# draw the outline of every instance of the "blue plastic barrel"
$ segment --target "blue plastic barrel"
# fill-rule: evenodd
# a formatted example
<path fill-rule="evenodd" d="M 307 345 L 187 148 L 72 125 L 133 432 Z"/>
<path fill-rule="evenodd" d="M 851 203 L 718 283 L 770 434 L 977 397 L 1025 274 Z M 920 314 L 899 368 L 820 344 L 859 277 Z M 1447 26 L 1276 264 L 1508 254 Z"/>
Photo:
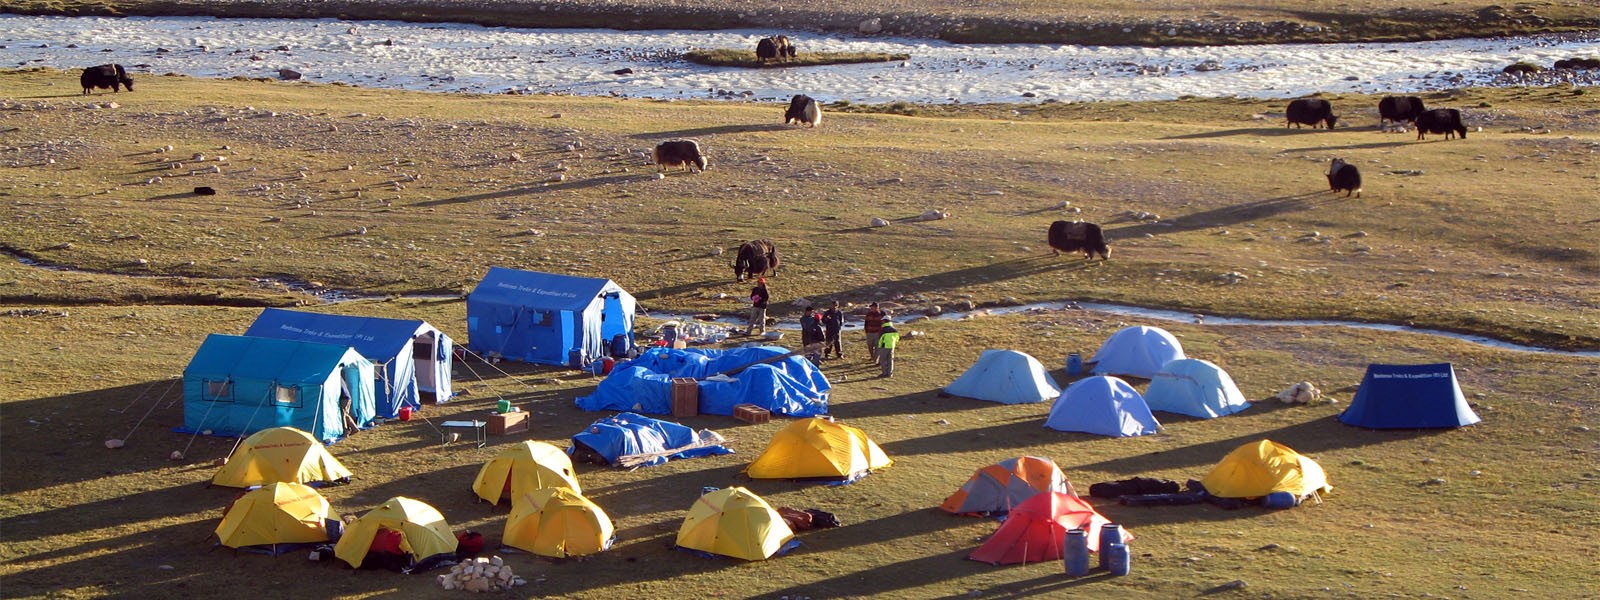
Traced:
<path fill-rule="evenodd" d="M 1067 375 L 1076 376 L 1082 373 L 1083 367 L 1083 362 L 1080 353 L 1072 352 L 1067 355 L 1066 369 Z"/>
<path fill-rule="evenodd" d="M 1078 577 L 1087 575 L 1089 571 L 1089 553 L 1087 533 L 1081 529 L 1071 529 L 1066 532 L 1063 542 L 1063 557 L 1066 575 L 1073 577 Z"/>
<path fill-rule="evenodd" d="M 1263 507 L 1271 509 L 1286 509 L 1295 507 L 1298 503 L 1298 498 L 1290 492 L 1282 491 L 1269 493 L 1263 500 Z"/>
<path fill-rule="evenodd" d="M 1102 554 L 1107 560 L 1109 573 L 1116 576 L 1123 576 L 1128 575 L 1130 568 L 1130 553 L 1126 544 L 1119 543 L 1101 547 Z"/>
<path fill-rule="evenodd" d="M 1120 525 L 1114 524 L 1106 524 L 1100 528 L 1098 541 L 1099 557 L 1099 568 L 1110 568 L 1109 556 L 1105 549 L 1114 544 L 1126 544 L 1126 538 Z"/>

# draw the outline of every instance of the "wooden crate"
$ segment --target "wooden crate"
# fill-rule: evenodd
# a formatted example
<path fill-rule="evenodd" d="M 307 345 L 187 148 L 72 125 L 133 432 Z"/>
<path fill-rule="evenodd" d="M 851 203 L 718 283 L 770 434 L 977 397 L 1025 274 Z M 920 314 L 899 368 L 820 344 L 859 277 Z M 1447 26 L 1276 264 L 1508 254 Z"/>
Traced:
<path fill-rule="evenodd" d="M 671 382 L 672 386 L 672 416 L 677 417 L 694 416 L 698 415 L 698 380 L 691 378 L 673 378 Z"/>
<path fill-rule="evenodd" d="M 771 413 L 767 410 L 752 404 L 739 404 L 734 407 L 733 416 L 738 420 L 750 423 L 766 423 L 770 421 Z"/>
<path fill-rule="evenodd" d="M 527 412 L 511 412 L 507 413 L 500 413 L 491 415 L 488 420 L 488 433 L 495 435 L 500 435 L 528 431 L 531 425 Z"/>

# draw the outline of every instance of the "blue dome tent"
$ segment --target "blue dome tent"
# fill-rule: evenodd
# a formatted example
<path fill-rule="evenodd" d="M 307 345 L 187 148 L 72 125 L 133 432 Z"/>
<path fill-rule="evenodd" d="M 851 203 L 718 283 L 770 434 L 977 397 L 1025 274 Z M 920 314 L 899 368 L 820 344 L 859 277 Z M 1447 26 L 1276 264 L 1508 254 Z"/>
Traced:
<path fill-rule="evenodd" d="M 1151 410 L 1168 412 L 1206 419 L 1232 414 L 1249 408 L 1250 404 L 1227 373 L 1215 364 L 1201 359 L 1185 358 L 1168 362 L 1156 373 L 1144 395 L 1145 400 Z"/>
<path fill-rule="evenodd" d="M 965 372 L 945 388 L 944 392 L 951 395 L 1009 404 L 1041 402 L 1056 398 L 1062 391 L 1037 359 L 1023 352 L 1011 350 L 988 349 L 983 351 L 976 362 Z"/>
<path fill-rule="evenodd" d="M 1111 375 L 1130 376 L 1149 379 L 1168 361 L 1185 358 L 1181 345 L 1172 334 L 1160 328 L 1144 326 L 1133 326 L 1117 331 L 1102 344 L 1091 360 L 1094 364 L 1093 373 L 1099 375 Z"/>
<path fill-rule="evenodd" d="M 1082 432 L 1115 437 L 1131 437 L 1158 433 L 1160 427 L 1141 395 L 1130 385 L 1117 377 L 1093 376 L 1072 383 L 1053 404 L 1044 426 L 1048 428 L 1063 431 Z"/>

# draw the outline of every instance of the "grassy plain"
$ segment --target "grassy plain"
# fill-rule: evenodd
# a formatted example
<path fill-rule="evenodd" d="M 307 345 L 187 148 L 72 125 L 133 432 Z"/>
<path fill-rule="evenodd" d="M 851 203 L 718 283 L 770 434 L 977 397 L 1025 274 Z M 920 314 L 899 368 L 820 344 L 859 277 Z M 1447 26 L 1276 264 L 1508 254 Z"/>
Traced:
<path fill-rule="evenodd" d="M 788 266 L 771 280 L 786 319 L 798 297 L 891 302 L 908 315 L 927 307 L 1087 299 L 1266 318 L 1319 317 L 1407 323 L 1568 348 L 1600 348 L 1600 251 L 1595 242 L 1599 94 L 1583 89 L 1462 90 L 1424 98 L 1467 113 L 1469 139 L 1444 141 L 1376 131 L 1375 97 L 1329 96 L 1351 127 L 1329 131 L 1282 128 L 1282 101 L 1233 99 L 1013 106 L 833 106 L 820 129 L 781 126 L 782 105 L 547 97 L 446 95 L 302 84 L 147 77 L 137 93 L 80 98 L 73 73 L 36 70 L 0 72 L 0 246 L 26 258 L 76 271 L 0 264 L 0 362 L 6 396 L 0 403 L 0 577 L 7 597 L 209 597 L 272 585 L 283 595 L 365 597 L 436 595 L 431 578 L 346 570 L 331 564 L 212 551 L 207 536 L 233 492 L 203 486 L 232 441 L 175 434 L 183 408 L 169 386 L 207 332 L 241 332 L 260 306 L 307 302 L 285 284 L 375 295 L 462 293 L 491 265 L 612 277 L 656 311 L 733 312 L 746 287 L 732 283 L 723 249 L 757 236 L 777 240 Z M 897 464 L 850 487 L 743 481 L 737 474 L 784 422 L 750 426 L 712 415 L 684 420 L 728 435 L 739 454 L 632 471 L 579 467 L 585 487 L 618 523 L 619 547 L 585 562 L 508 558 L 532 583 L 519 597 L 997 597 L 1083 593 L 1154 597 L 1196 596 L 1235 579 L 1248 585 L 1219 597 L 1589 597 L 1599 594 L 1590 557 L 1600 553 L 1596 415 L 1600 360 L 1497 350 L 1430 336 L 1342 329 L 1158 324 L 1181 336 L 1189 353 L 1222 364 L 1252 399 L 1307 379 L 1347 401 L 1367 362 L 1453 362 L 1484 424 L 1452 432 L 1364 432 L 1335 422 L 1341 404 L 1289 408 L 1267 404 L 1215 422 L 1166 416 L 1163 435 L 1115 440 L 1042 429 L 1046 405 L 1000 406 L 936 395 L 985 348 L 1019 348 L 1056 367 L 1068 351 L 1090 352 L 1113 330 L 1136 320 L 1070 310 L 915 323 L 895 378 L 874 380 L 859 356 L 829 367 L 837 417 L 872 434 Z M 999 568 L 963 560 L 995 523 L 940 514 L 934 507 L 981 465 L 1022 453 L 1052 457 L 1078 486 L 1137 475 L 1196 479 L 1233 447 L 1265 436 L 1319 459 L 1336 488 L 1323 504 L 1286 511 L 1101 507 L 1138 536 L 1132 577 L 1064 580 L 1057 563 Z M 424 410 L 425 421 L 386 424 L 333 447 L 358 478 L 327 493 L 338 511 L 354 514 L 401 493 L 437 505 L 452 523 L 497 538 L 506 511 L 475 503 L 468 488 L 477 467 L 511 437 L 482 448 L 440 446 L 432 422 L 489 410 L 502 395 L 535 412 L 533 438 L 559 444 L 598 416 L 571 407 L 597 380 L 571 371 L 509 367 L 507 374 L 470 361 L 457 371 L 463 398 Z M 847 527 L 805 534 L 799 553 L 760 564 L 704 560 L 668 549 L 682 513 L 702 486 L 748 485 L 776 504 L 836 511 Z M 1050 220 L 1079 217 L 1107 224 L 1115 254 L 1104 264 L 1050 256 L 1041 237 Z M 318 310 L 426 319 L 464 341 L 464 304 L 444 297 L 346 302 Z M 712 158 L 708 172 L 659 176 L 642 155 L 659 140 L 696 137 Z M 1367 174 L 1363 198 L 1332 196 L 1321 173 L 1337 155 Z M 950 219 L 916 220 L 936 208 Z"/>

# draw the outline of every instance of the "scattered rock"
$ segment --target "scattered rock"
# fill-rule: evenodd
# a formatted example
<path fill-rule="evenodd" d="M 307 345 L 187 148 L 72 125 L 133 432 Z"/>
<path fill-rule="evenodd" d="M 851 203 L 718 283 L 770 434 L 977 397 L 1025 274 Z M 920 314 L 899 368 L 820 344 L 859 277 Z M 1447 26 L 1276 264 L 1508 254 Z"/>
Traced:
<path fill-rule="evenodd" d="M 870 35 L 880 33 L 883 29 L 881 18 L 874 17 L 860 21 L 857 27 L 857 31 L 862 34 Z"/>
<path fill-rule="evenodd" d="M 1218 61 L 1209 59 L 1197 64 L 1194 68 L 1195 71 L 1204 72 L 1208 72 L 1219 71 L 1223 69 L 1223 65 Z"/>
<path fill-rule="evenodd" d="M 280 68 L 278 71 L 278 75 L 281 81 L 282 80 L 290 81 L 302 79 L 303 75 L 302 73 L 292 69 L 284 68 Z"/>
<path fill-rule="evenodd" d="M 104 442 L 106 448 L 111 449 L 117 449 L 125 447 L 125 441 L 121 439 L 109 439 Z"/>
<path fill-rule="evenodd" d="M 871 227 L 885 227 L 890 225 L 889 221 L 881 218 L 873 218 L 870 223 L 871 223 Z"/>

